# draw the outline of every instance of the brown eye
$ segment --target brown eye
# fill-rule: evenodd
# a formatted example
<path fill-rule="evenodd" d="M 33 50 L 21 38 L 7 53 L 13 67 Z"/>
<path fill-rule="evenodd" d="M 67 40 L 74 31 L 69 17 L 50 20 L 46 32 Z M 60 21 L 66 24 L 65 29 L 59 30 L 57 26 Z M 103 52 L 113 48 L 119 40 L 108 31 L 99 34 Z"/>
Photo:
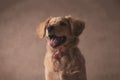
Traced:
<path fill-rule="evenodd" d="M 60 26 L 65 26 L 68 25 L 64 22 L 60 22 Z"/>

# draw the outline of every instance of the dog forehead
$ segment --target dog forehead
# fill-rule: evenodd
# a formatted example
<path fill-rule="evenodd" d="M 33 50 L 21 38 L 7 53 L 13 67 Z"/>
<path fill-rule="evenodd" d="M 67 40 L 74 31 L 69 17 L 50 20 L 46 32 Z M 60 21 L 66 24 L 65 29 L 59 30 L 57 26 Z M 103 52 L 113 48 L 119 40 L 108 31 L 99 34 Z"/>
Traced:
<path fill-rule="evenodd" d="M 51 18 L 51 20 L 49 22 L 49 24 L 55 24 L 61 21 L 63 19 L 60 17 L 55 17 Z"/>

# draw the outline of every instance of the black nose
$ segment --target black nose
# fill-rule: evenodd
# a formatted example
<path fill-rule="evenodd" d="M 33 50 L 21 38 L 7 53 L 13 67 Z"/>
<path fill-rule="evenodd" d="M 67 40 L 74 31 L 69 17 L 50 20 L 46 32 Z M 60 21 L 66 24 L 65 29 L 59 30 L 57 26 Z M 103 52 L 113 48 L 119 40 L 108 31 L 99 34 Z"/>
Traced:
<path fill-rule="evenodd" d="M 46 29 L 48 29 L 48 32 L 50 32 L 54 30 L 54 26 L 50 26 Z"/>

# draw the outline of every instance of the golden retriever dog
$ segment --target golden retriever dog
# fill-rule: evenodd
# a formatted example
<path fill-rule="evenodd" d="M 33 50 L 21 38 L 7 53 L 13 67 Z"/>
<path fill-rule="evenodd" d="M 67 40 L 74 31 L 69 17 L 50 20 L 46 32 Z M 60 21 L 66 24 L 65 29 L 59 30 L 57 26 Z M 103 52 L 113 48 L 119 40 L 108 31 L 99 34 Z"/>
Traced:
<path fill-rule="evenodd" d="M 85 61 L 83 56 L 77 46 L 79 41 L 79 35 L 83 32 L 85 25 L 85 23 L 83 21 L 75 19 L 70 16 L 66 16 L 62 17 L 50 17 L 42 23 L 40 25 L 37 31 L 40 38 L 44 38 L 45 37 L 47 41 L 47 49 L 44 62 L 45 68 L 45 76 L 46 80 L 87 80 L 86 78 L 86 74 Z"/>

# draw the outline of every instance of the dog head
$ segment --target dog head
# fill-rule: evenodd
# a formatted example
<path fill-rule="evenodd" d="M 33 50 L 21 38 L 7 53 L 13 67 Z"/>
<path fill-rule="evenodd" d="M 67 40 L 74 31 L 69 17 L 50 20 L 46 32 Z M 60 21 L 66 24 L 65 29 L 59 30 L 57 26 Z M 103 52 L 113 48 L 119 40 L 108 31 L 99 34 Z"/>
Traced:
<path fill-rule="evenodd" d="M 66 17 L 51 17 L 46 20 L 42 23 L 40 25 L 37 32 L 39 33 L 37 34 L 41 37 L 40 38 L 46 37 L 47 41 L 49 42 L 50 46 L 54 48 L 64 45 L 70 41 L 71 39 L 76 38 L 81 34 L 84 29 L 85 25 L 85 23 L 83 21 L 77 20 L 69 16 L 64 16 Z"/>

